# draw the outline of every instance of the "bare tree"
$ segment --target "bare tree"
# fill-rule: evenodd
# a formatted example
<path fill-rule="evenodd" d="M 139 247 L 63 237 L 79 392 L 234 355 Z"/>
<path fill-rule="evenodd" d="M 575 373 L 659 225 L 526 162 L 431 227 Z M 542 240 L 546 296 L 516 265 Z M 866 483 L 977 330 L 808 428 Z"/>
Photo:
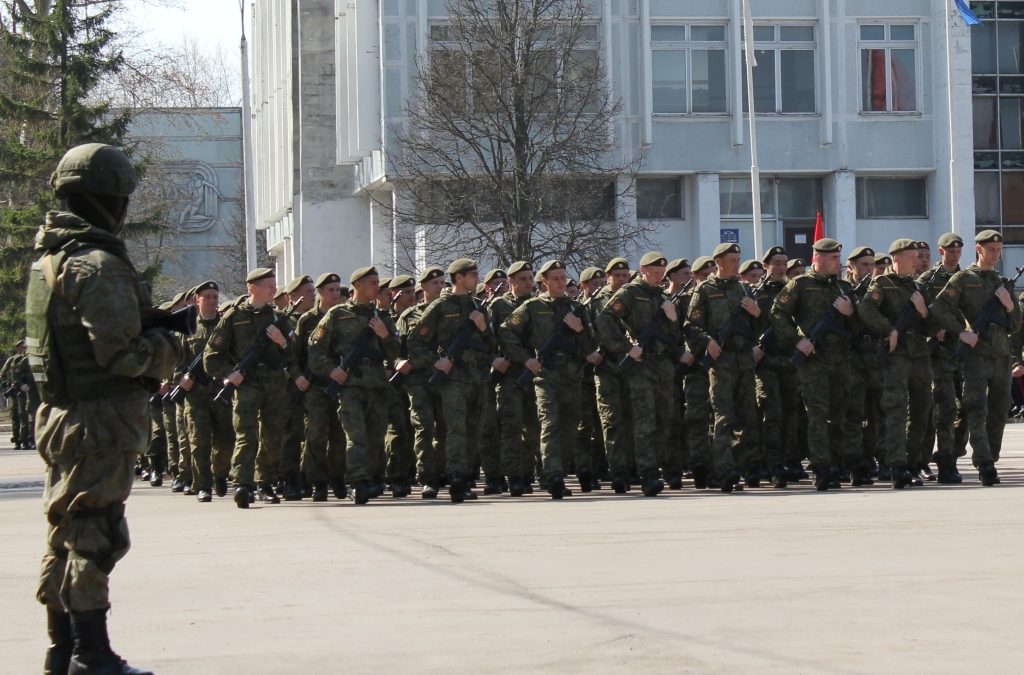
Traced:
<path fill-rule="evenodd" d="M 417 65 L 417 94 L 406 104 L 404 124 L 392 126 L 386 148 L 390 180 L 396 197 L 375 197 L 395 217 L 396 250 L 408 252 L 409 259 L 396 261 L 403 267 L 416 267 L 416 251 L 456 252 L 506 265 L 513 261 L 558 258 L 580 268 L 620 252 L 628 253 L 647 245 L 655 224 L 619 217 L 617 204 L 631 189 L 641 157 L 625 157 L 613 140 L 620 104 L 611 94 L 599 46 L 597 23 L 586 0 L 448 0 L 449 23 L 431 27 L 429 56 Z"/>

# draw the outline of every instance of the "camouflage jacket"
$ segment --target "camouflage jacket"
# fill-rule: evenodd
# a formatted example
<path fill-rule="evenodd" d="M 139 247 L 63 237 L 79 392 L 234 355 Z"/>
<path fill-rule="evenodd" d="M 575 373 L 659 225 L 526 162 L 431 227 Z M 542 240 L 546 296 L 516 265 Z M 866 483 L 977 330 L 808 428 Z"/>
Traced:
<path fill-rule="evenodd" d="M 925 287 L 925 302 L 930 305 L 934 302 L 938 295 L 955 273 L 960 271 L 959 264 L 954 272 L 947 272 L 940 262 L 920 275 L 917 281 Z M 947 334 L 942 342 L 941 347 L 934 353 L 934 357 L 950 361 L 955 361 L 954 354 L 959 341 L 956 334 Z M 933 318 L 931 322 L 934 327 L 936 323 Z"/>
<path fill-rule="evenodd" d="M 561 340 L 542 359 L 542 365 L 546 368 L 561 364 L 577 368 L 596 347 L 589 319 L 583 306 L 567 297 L 553 298 L 546 293 L 542 294 L 521 304 L 499 328 L 499 340 L 506 357 L 514 364 L 521 365 L 531 358 L 539 358 L 538 351 L 557 330 L 561 333 Z M 564 319 L 571 311 L 583 323 L 583 330 L 577 333 L 564 324 Z"/>
<path fill-rule="evenodd" d="M 227 309 L 214 330 L 206 347 L 204 355 L 204 367 L 211 378 L 219 380 L 231 373 L 239 361 L 265 334 L 268 327 L 280 319 L 282 315 L 271 303 L 257 309 L 246 300 Z M 281 374 L 293 363 L 293 346 L 290 340 L 284 348 L 272 343 L 265 349 L 256 364 L 245 373 L 246 378 L 271 376 Z"/>
<path fill-rule="evenodd" d="M 661 287 L 653 287 L 641 281 L 627 283 L 615 292 L 595 318 L 595 328 L 599 342 L 614 359 L 630 350 L 652 318 L 659 312 L 662 303 L 669 298 Z M 647 345 L 643 360 L 648 361 L 658 358 L 671 359 L 676 354 L 681 336 L 680 323 L 665 320 L 661 327 L 674 344 L 666 344 L 658 339 Z"/>
<path fill-rule="evenodd" d="M 928 324 L 909 303 L 911 297 L 917 290 L 914 279 L 910 277 L 902 277 L 890 271 L 873 278 L 862 301 L 857 305 L 858 317 L 862 325 L 875 337 L 880 339 L 877 343 L 877 349 L 888 348 L 888 338 L 904 308 L 910 307 L 910 319 L 908 325 L 899 337 L 895 353 L 913 357 L 928 356 L 927 340 Z"/>
<path fill-rule="evenodd" d="M 220 320 L 219 315 L 209 319 L 197 318 L 196 331 L 192 336 L 182 336 L 181 340 L 183 352 L 183 357 L 179 365 L 176 377 L 180 378 L 189 364 L 194 360 L 196 356 L 203 353 Z M 196 391 L 200 389 L 213 390 L 213 383 L 204 385 L 196 381 L 191 391 Z M 202 377 L 196 379 L 202 380 Z"/>
<path fill-rule="evenodd" d="M 719 340 L 720 330 L 734 312 L 738 311 L 741 325 L 740 330 L 733 333 L 726 344 L 719 344 L 723 351 L 737 355 L 741 366 L 753 368 L 755 364 L 752 349 L 762 330 L 762 325 L 766 323 L 764 315 L 756 319 L 739 307 L 743 297 L 752 297 L 746 284 L 737 277 L 725 280 L 713 272 L 708 279 L 697 286 L 691 298 L 684 325 L 691 352 L 703 355 L 711 339 Z"/>
<path fill-rule="evenodd" d="M 385 371 L 385 361 L 397 358 L 400 351 L 400 338 L 389 313 L 381 311 L 370 305 L 362 305 L 351 301 L 332 307 L 320 320 L 308 341 L 308 364 L 313 374 L 326 379 L 335 368 L 339 367 L 342 359 L 350 352 L 364 330 L 369 330 L 368 323 L 375 316 L 383 322 L 387 329 L 388 337 L 382 339 L 372 332 L 366 341 L 363 356 L 357 360 L 349 370 L 345 387 L 358 386 L 376 388 L 387 386 L 388 377 Z"/>
<path fill-rule="evenodd" d="M 468 295 L 459 295 L 446 291 L 425 309 L 414 332 L 410 334 L 407 343 L 409 359 L 414 369 L 432 373 L 434 363 L 440 358 L 469 320 L 472 311 L 481 311 L 486 316 L 486 309 L 481 309 L 479 301 Z M 470 344 L 456 359 L 448 379 L 456 381 L 479 383 L 485 380 L 496 349 L 495 335 L 489 324 L 482 333 L 474 326 L 469 328 Z"/>
<path fill-rule="evenodd" d="M 973 322 L 1001 284 L 1007 286 L 1010 281 L 995 270 L 982 270 L 975 263 L 952 276 L 930 307 L 937 327 L 945 329 L 953 338 L 968 327 L 964 322 Z M 980 355 L 993 356 L 1012 356 L 1016 362 L 1020 359 L 1020 353 L 1014 353 L 1013 335 L 1021 328 L 1021 313 L 1019 304 L 1012 288 L 1008 288 L 1013 302 L 1013 310 L 1009 312 L 1010 330 L 994 325 L 990 326 L 980 338 L 974 351 Z"/>
<path fill-rule="evenodd" d="M 298 318 L 296 322 L 293 336 L 294 342 L 294 355 L 292 366 L 289 370 L 290 377 L 294 379 L 300 376 L 305 376 L 315 384 L 327 385 L 326 379 L 313 375 L 308 360 L 309 341 L 316 328 L 327 312 L 322 310 L 317 305 Z"/>
<path fill-rule="evenodd" d="M 849 296 L 852 287 L 849 283 L 834 276 L 827 278 L 812 270 L 791 280 L 775 299 L 769 318 L 782 350 L 791 352 L 800 338 L 807 337 L 814 327 L 833 307 L 834 301 L 842 295 Z M 851 343 L 850 337 L 845 338 L 830 331 L 816 347 L 817 351 L 840 355 L 849 353 Z M 855 334 L 857 328 L 855 313 L 848 318 L 836 312 L 838 325 Z"/>

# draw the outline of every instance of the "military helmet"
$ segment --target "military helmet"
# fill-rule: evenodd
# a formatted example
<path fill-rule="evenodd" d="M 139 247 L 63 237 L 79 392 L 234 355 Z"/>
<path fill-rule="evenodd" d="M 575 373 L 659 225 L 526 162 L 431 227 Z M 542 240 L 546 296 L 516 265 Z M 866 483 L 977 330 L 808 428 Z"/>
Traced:
<path fill-rule="evenodd" d="M 127 197 L 135 190 L 138 180 L 136 172 L 126 154 L 118 148 L 105 144 L 91 143 L 77 146 L 69 150 L 60 161 L 49 182 L 56 197 L 65 197 L 72 194 L 85 194 Z"/>

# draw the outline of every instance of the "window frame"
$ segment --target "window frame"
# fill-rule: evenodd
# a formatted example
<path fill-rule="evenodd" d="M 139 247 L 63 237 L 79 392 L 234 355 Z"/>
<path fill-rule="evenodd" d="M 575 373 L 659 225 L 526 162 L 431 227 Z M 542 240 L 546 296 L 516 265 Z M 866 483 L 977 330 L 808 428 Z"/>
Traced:
<path fill-rule="evenodd" d="M 683 175 L 666 175 L 656 174 L 650 175 L 644 174 L 636 176 L 636 184 L 634 188 L 634 192 L 636 196 L 636 216 L 638 220 L 665 222 L 670 221 L 684 222 L 687 220 L 686 215 L 686 177 Z M 678 191 L 678 204 L 679 210 L 675 216 L 662 217 L 644 216 L 640 216 L 639 187 L 639 183 L 644 180 L 665 181 L 671 181 L 675 183 Z"/>
<path fill-rule="evenodd" d="M 756 115 L 783 116 L 821 116 L 821 94 L 819 85 L 822 66 L 818 51 L 820 32 L 817 19 L 794 19 L 792 20 L 756 21 L 753 24 L 755 34 L 754 51 L 771 51 L 773 56 L 775 109 L 771 111 L 754 110 Z M 782 58 L 780 53 L 784 51 L 810 51 L 813 57 L 814 109 L 810 111 L 782 111 Z M 813 34 L 811 41 L 783 41 L 781 37 L 782 27 L 811 27 Z M 746 38 L 741 25 L 740 50 L 743 83 L 740 105 L 745 115 L 749 114 L 745 82 L 746 74 L 745 60 L 746 56 Z M 757 28 L 773 27 L 773 38 L 770 42 L 756 39 Z"/>
<path fill-rule="evenodd" d="M 883 18 L 859 19 L 856 23 L 856 49 L 858 114 L 870 116 L 900 116 L 919 117 L 923 115 L 923 81 L 924 74 L 922 68 L 922 23 L 918 17 L 895 18 Z M 885 50 L 886 102 L 886 109 L 881 111 L 864 110 L 864 72 L 862 54 L 863 50 L 872 48 Z M 909 49 L 914 51 L 914 80 L 915 110 L 893 110 L 892 63 L 892 50 L 897 49 Z M 890 37 L 892 25 L 912 25 L 914 29 L 914 40 L 895 40 Z M 885 33 L 882 40 L 863 40 L 861 27 L 879 25 L 884 27 Z"/>
<path fill-rule="evenodd" d="M 653 107 L 653 92 L 654 84 L 653 71 L 651 76 L 652 99 L 652 116 L 656 118 L 687 117 L 729 117 L 731 105 L 729 93 L 730 73 L 728 54 L 729 50 L 729 35 L 727 22 L 717 21 L 690 21 L 675 19 L 652 19 L 650 23 L 652 34 L 649 47 L 653 64 L 654 54 L 659 51 L 683 52 L 684 64 L 684 112 L 654 112 Z M 693 50 L 708 51 L 721 51 L 725 57 L 724 68 L 725 107 L 724 111 L 693 112 L 693 63 L 692 54 Z M 692 39 L 692 29 L 694 27 L 714 27 L 723 29 L 723 37 L 721 41 L 697 41 Z M 653 36 L 654 27 L 680 27 L 684 29 L 684 40 L 655 40 Z"/>
<path fill-rule="evenodd" d="M 929 192 L 932 177 L 926 174 L 866 174 L 855 176 L 854 194 L 855 198 L 855 220 L 878 221 L 923 220 L 928 220 L 930 216 Z M 923 182 L 923 201 L 924 213 L 920 215 L 906 215 L 880 216 L 864 215 L 861 208 L 860 195 L 860 182 L 873 180 L 911 180 Z"/>

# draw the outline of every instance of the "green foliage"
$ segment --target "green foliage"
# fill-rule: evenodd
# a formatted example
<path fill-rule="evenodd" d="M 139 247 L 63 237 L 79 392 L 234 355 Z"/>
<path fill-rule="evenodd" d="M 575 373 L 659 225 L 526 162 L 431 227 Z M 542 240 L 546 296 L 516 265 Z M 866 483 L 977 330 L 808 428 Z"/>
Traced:
<path fill-rule="evenodd" d="M 114 45 L 115 35 L 107 26 L 116 5 L 102 5 L 85 0 L 54 0 L 46 12 L 25 11 L 25 4 L 6 0 L 0 13 L 0 95 L 0 345 L 12 344 L 24 331 L 24 294 L 28 270 L 34 257 L 33 238 L 47 211 L 55 207 L 48 183 L 49 175 L 65 151 L 76 144 L 91 142 L 121 143 L 130 121 L 129 113 L 112 111 L 107 103 L 90 101 L 90 93 L 103 80 L 123 67 L 124 57 Z"/>

